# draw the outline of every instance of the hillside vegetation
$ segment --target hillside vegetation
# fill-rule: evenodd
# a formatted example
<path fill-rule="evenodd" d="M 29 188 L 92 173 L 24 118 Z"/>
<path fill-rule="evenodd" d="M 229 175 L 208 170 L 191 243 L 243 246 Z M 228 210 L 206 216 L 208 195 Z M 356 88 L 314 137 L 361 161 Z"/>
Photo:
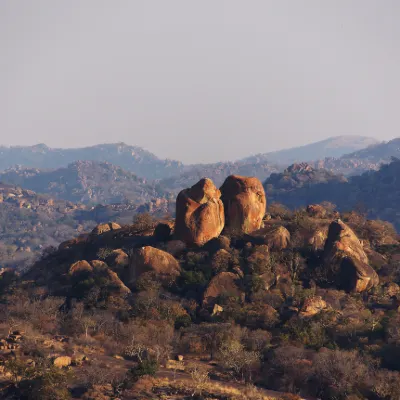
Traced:
<path fill-rule="evenodd" d="M 161 220 L 156 226 L 145 214 L 135 220 L 135 224 L 123 227 L 110 223 L 99 226 L 91 233 L 62 243 L 57 250 L 48 253 L 20 276 L 8 272 L 1 281 L 1 318 L 4 337 L 0 350 L 5 377 L 2 398 L 57 399 L 167 399 L 257 400 L 271 398 L 294 399 L 302 398 L 387 400 L 400 398 L 399 282 L 400 242 L 391 224 L 369 220 L 355 212 L 340 214 L 316 203 L 305 210 L 289 211 L 272 207 L 265 215 L 265 195 L 258 179 L 231 175 L 218 190 L 210 179 L 203 179 L 178 195 L 176 219 Z"/>

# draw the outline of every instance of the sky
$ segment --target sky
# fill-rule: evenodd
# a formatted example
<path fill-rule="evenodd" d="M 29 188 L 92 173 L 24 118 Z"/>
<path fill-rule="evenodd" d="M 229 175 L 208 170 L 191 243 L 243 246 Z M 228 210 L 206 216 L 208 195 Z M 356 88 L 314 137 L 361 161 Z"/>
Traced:
<path fill-rule="evenodd" d="M 79 147 L 102 143 L 123 142 L 144 147 L 160 157 L 178 159 L 188 163 L 234 159 L 304 144 L 338 135 L 363 135 L 385 140 L 400 136 L 400 0 L 216 0 L 0 0 L 0 145 L 28 145 L 44 143 L 52 147 Z"/>

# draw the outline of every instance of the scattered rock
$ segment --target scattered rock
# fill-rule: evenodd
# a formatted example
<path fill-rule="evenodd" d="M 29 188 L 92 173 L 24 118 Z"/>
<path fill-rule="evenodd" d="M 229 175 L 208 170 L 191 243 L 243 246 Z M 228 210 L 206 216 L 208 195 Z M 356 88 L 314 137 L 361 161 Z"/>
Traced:
<path fill-rule="evenodd" d="M 235 175 L 231 175 L 225 181 L 220 189 L 222 194 L 221 198 L 223 202 L 225 211 L 226 231 L 232 234 L 250 233 L 261 228 L 263 218 L 266 210 L 266 198 L 263 186 L 258 178 L 252 177 L 246 177 Z"/>
<path fill-rule="evenodd" d="M 307 317 L 311 317 L 326 309 L 327 305 L 325 301 L 323 300 L 321 296 L 315 296 L 308 298 L 305 300 L 303 305 L 299 313 L 300 317 L 307 318 Z"/>
<path fill-rule="evenodd" d="M 221 199 L 220 201 L 221 193 L 210 179 L 204 178 L 190 188 L 181 191 L 177 197 L 176 208 L 176 222 L 174 234 L 176 238 L 190 245 L 196 245 L 201 246 L 210 240 L 220 235 L 225 224 L 224 209 Z"/>
<path fill-rule="evenodd" d="M 108 223 L 106 223 L 97 225 L 92 231 L 92 235 L 100 235 L 106 232 L 116 230 L 121 229 L 121 227 L 119 224 L 112 222 Z"/>
<path fill-rule="evenodd" d="M 61 357 L 56 357 L 53 361 L 54 366 L 58 368 L 62 368 L 70 366 L 72 364 L 72 360 L 71 357 L 67 356 L 59 356 Z"/>

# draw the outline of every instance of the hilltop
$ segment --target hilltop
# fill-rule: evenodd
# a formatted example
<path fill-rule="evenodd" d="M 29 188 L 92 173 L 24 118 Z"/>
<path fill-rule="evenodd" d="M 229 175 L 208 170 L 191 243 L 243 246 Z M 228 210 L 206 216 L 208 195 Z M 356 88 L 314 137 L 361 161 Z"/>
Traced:
<path fill-rule="evenodd" d="M 282 165 L 289 165 L 295 163 L 308 162 L 317 158 L 322 159 L 329 157 L 330 158 L 338 158 L 347 154 L 363 149 L 367 149 L 371 146 L 377 145 L 381 142 L 373 138 L 364 136 L 348 135 L 342 135 L 329 138 L 324 140 L 301 146 L 260 154 L 243 159 L 246 162 L 254 162 L 267 161 L 271 163 Z"/>
<path fill-rule="evenodd" d="M 271 175 L 264 183 L 269 200 L 281 203 L 291 208 L 303 207 L 311 203 L 319 203 L 325 201 L 333 203 L 337 206 L 338 210 L 345 211 L 351 210 L 356 208 L 366 214 L 369 218 L 386 220 L 391 222 L 400 229 L 400 185 L 398 177 L 400 176 L 400 162 L 397 158 L 388 164 L 382 165 L 379 170 L 366 172 L 359 176 L 354 176 L 346 178 L 342 175 L 337 175 L 323 169 L 315 169 L 310 165 L 303 169 L 289 168 L 283 173 Z"/>
<path fill-rule="evenodd" d="M 89 147 L 64 149 L 58 148 L 50 148 L 44 144 L 40 144 L 33 146 L 16 146 L 10 147 L 0 146 L 0 170 L 4 170 L 19 165 L 23 167 L 43 169 L 57 169 L 80 160 L 89 161 L 107 162 L 116 165 L 141 177 L 148 179 L 158 179 L 175 175 L 182 171 L 183 167 L 182 163 L 172 160 L 161 160 L 153 154 L 137 146 L 130 146 L 123 143 L 117 143 L 115 144 L 101 144 Z"/>
<path fill-rule="evenodd" d="M 143 204 L 155 198 L 161 198 L 168 197 L 168 194 L 153 183 L 147 183 L 146 179 L 140 178 L 130 172 L 106 162 L 86 161 L 77 161 L 65 167 L 52 170 L 42 170 L 34 168 L 11 168 L 0 174 L 0 181 L 20 186 L 41 193 L 48 194 L 54 197 L 74 202 L 81 202 L 87 204 L 104 204 L 120 203 Z"/>

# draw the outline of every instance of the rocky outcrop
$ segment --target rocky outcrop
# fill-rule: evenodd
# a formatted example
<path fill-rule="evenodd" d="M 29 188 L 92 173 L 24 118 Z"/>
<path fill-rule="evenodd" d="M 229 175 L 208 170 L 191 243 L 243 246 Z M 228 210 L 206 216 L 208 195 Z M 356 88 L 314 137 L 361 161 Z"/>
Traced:
<path fill-rule="evenodd" d="M 221 272 L 212 279 L 209 284 L 204 294 L 203 301 L 203 305 L 206 307 L 213 306 L 218 299 L 221 295 L 231 297 L 237 297 L 243 300 L 244 296 L 244 292 L 241 291 L 238 285 L 239 281 L 238 277 L 236 274 L 229 272 Z"/>
<path fill-rule="evenodd" d="M 302 307 L 299 313 L 299 316 L 303 318 L 311 317 L 323 311 L 327 308 L 327 303 L 323 300 L 321 296 L 312 296 L 314 297 L 307 298 L 304 302 Z"/>
<path fill-rule="evenodd" d="M 379 278 L 375 271 L 368 263 L 368 258 L 360 241 L 352 230 L 342 221 L 339 219 L 332 222 L 329 228 L 328 235 L 324 248 L 323 259 L 325 266 L 328 270 L 335 278 L 339 287 L 349 291 L 361 292 L 369 289 L 375 286 L 379 283 Z"/>
<path fill-rule="evenodd" d="M 283 226 L 267 226 L 264 228 L 262 228 L 250 234 L 245 236 L 245 240 L 257 245 L 267 245 L 271 249 L 282 250 L 288 247 L 290 240 L 291 235 L 289 231 Z"/>
<path fill-rule="evenodd" d="M 121 229 L 121 227 L 119 224 L 112 222 L 108 223 L 106 223 L 97 225 L 92 231 L 92 235 L 100 235 L 104 233 L 109 231 Z"/>
<path fill-rule="evenodd" d="M 190 188 L 181 191 L 177 198 L 176 207 L 175 238 L 188 244 L 201 246 L 210 240 L 220 235 L 225 224 L 224 209 L 221 199 L 220 201 L 221 194 L 210 179 L 204 178 Z"/>
<path fill-rule="evenodd" d="M 72 361 L 71 357 L 67 356 L 59 356 L 61 357 L 56 357 L 53 361 L 53 365 L 57 368 L 62 368 L 67 367 L 71 365 Z"/>
<path fill-rule="evenodd" d="M 131 257 L 129 266 L 127 270 L 127 276 L 125 281 L 128 286 L 135 283 L 140 276 L 146 273 L 153 273 L 155 277 L 159 278 L 161 280 L 165 280 L 169 281 L 174 279 L 181 274 L 181 268 L 178 262 L 171 254 L 156 248 L 150 246 L 146 246 L 134 251 Z"/>
<path fill-rule="evenodd" d="M 84 260 L 81 260 L 72 264 L 69 270 L 69 274 L 72 275 L 80 274 L 84 272 L 89 273 L 93 272 L 93 268 L 88 262 Z"/>
<path fill-rule="evenodd" d="M 259 229 L 262 225 L 262 221 L 266 211 L 266 198 L 264 189 L 259 179 L 252 177 L 244 177 L 235 175 L 231 175 L 225 181 L 220 190 L 222 194 L 221 198 L 224 204 L 226 225 L 226 231 L 234 234 L 249 233 Z"/>

